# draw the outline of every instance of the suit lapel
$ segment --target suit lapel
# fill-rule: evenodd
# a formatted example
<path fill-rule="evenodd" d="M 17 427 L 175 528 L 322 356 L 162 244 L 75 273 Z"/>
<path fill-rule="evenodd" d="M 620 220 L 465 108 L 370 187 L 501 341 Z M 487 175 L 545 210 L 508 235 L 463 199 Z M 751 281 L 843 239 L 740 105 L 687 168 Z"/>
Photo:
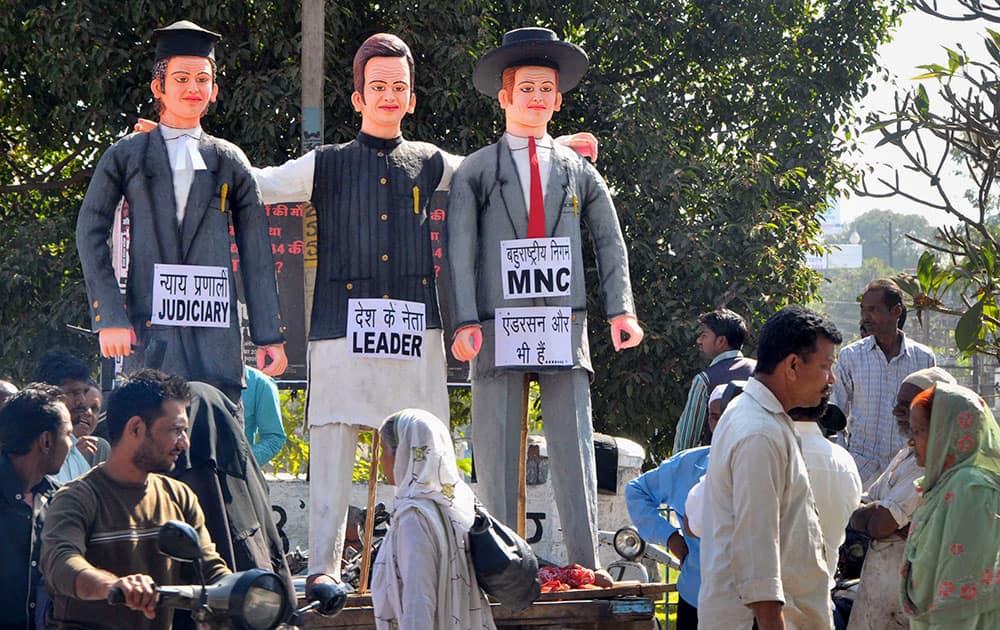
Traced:
<path fill-rule="evenodd" d="M 161 259 L 167 262 L 180 262 L 181 258 L 176 217 L 176 204 L 173 187 L 172 172 L 162 134 L 158 127 L 150 132 L 143 161 L 149 195 L 148 206 L 151 213 L 157 243 L 161 249 Z"/>
<path fill-rule="evenodd" d="M 181 232 L 182 261 L 186 260 L 191 245 L 204 218 L 215 192 L 216 176 L 218 168 L 218 155 L 216 149 L 207 139 L 207 135 L 203 132 L 199 142 L 199 150 L 207 168 L 195 172 L 187 202 Z"/>
<path fill-rule="evenodd" d="M 562 208 L 568 193 L 570 180 L 569 175 L 569 167 L 564 157 L 559 154 L 558 149 L 554 146 L 552 150 L 549 175 L 544 197 L 545 201 L 545 213 L 546 235 L 551 236 L 555 234 L 562 215 Z"/>
<path fill-rule="evenodd" d="M 517 170 L 508 144 L 505 137 L 499 141 L 498 172 L 498 182 L 502 198 L 512 227 L 514 231 L 515 238 L 526 238 L 528 225 L 528 213 L 524 203 L 524 196 Z"/>

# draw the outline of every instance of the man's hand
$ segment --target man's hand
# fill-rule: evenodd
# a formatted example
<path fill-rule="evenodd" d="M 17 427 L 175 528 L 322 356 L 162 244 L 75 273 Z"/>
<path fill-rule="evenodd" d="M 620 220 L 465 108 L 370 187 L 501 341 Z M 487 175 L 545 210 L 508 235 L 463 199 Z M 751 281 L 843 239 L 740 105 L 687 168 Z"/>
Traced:
<path fill-rule="evenodd" d="M 132 346 L 136 341 L 135 331 L 131 328 L 109 328 L 101 329 L 98 334 L 101 352 L 104 357 L 120 357 L 129 356 L 132 351 Z"/>
<path fill-rule="evenodd" d="M 896 534 L 900 527 L 888 509 L 876 502 L 864 504 L 853 513 L 849 522 L 850 527 L 865 533 L 873 539 L 883 539 L 888 538 Z"/>
<path fill-rule="evenodd" d="M 678 560 L 682 565 L 689 551 L 686 541 L 680 533 L 675 531 L 670 536 L 667 541 L 667 545 L 668 549 Z"/>
<path fill-rule="evenodd" d="M 157 123 L 149 119 L 139 118 L 133 128 L 134 132 L 144 133 L 152 131 L 157 125 Z"/>
<path fill-rule="evenodd" d="M 764 601 L 762 602 L 755 602 L 748 605 L 753 612 L 756 619 L 759 630 L 785 630 L 785 623 L 782 610 L 783 604 L 777 601 Z"/>
<path fill-rule="evenodd" d="M 76 445 L 77 449 L 85 456 L 92 456 L 97 452 L 98 444 L 98 438 L 92 435 L 89 435 L 78 438 Z"/>
<path fill-rule="evenodd" d="M 625 314 L 614 317 L 610 320 L 611 330 L 611 334 L 615 351 L 619 351 L 625 349 L 637 346 L 643 338 L 644 333 L 635 316 Z"/>
<path fill-rule="evenodd" d="M 126 606 L 131 609 L 141 611 L 150 621 L 156 617 L 156 605 L 158 601 L 158 596 L 153 579 L 149 575 L 139 574 L 134 574 L 120 578 L 111 585 L 108 592 L 115 588 L 120 589 L 124 595 Z"/>
<path fill-rule="evenodd" d="M 452 353 L 459 361 L 469 361 L 477 355 L 481 348 L 483 339 L 481 327 L 478 323 L 460 328 L 455 334 L 452 346 L 451 347 Z"/>
<path fill-rule="evenodd" d="M 288 360 L 284 348 L 284 343 L 280 343 L 261 347 L 257 349 L 257 367 L 265 374 L 269 376 L 275 377 L 284 373 L 288 364 Z M 271 362 L 267 364 L 267 358 L 270 358 Z"/>
<path fill-rule="evenodd" d="M 598 142 L 595 136 L 588 132 L 581 132 L 574 134 L 561 136 L 555 139 L 555 142 L 572 149 L 582 156 L 590 158 L 592 162 L 596 163 L 598 156 Z"/>

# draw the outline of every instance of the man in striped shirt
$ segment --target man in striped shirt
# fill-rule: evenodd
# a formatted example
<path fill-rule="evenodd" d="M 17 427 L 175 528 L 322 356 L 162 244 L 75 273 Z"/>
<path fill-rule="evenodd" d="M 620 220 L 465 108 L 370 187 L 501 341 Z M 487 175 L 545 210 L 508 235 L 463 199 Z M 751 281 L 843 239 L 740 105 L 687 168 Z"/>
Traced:
<path fill-rule="evenodd" d="M 900 288 L 890 279 L 879 279 L 868 284 L 861 302 L 861 324 L 870 335 L 841 349 L 836 368 L 836 381 L 832 401 L 848 415 L 847 446 L 857 464 L 865 489 L 881 473 L 906 441 L 899 432 L 892 412 L 896 394 L 903 380 L 911 373 L 936 365 L 935 356 L 929 348 L 907 338 L 900 328 L 905 312 Z"/>
<path fill-rule="evenodd" d="M 747 325 L 742 316 L 728 309 L 722 308 L 699 315 L 700 332 L 695 342 L 701 354 L 711 361 L 709 367 L 697 374 L 693 380 L 685 407 L 677 424 L 673 451 L 674 455 L 689 448 L 711 444 L 711 430 L 705 421 L 707 415 L 709 395 L 717 386 L 736 380 L 745 380 L 752 375 L 756 361 L 742 357 L 741 349 L 747 335 Z"/>

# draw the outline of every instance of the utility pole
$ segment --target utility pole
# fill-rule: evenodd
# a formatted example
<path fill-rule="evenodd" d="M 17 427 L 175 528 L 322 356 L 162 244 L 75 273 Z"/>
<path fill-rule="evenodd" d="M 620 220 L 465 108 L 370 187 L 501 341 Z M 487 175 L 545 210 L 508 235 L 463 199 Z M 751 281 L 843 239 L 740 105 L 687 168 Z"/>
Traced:
<path fill-rule="evenodd" d="M 894 247 L 893 230 L 892 221 L 890 218 L 887 223 L 888 231 L 887 246 L 888 244 L 888 266 L 894 269 L 893 260 L 893 251 Z"/>
<path fill-rule="evenodd" d="M 301 146 L 303 155 L 322 144 L 324 135 L 324 62 L 325 40 L 325 11 L 324 0 L 302 0 L 301 21 L 301 97 L 302 127 Z M 304 262 L 303 278 L 304 282 L 305 318 L 306 336 L 308 337 L 317 265 L 317 230 L 316 209 L 310 204 L 305 204 L 303 216 Z"/>

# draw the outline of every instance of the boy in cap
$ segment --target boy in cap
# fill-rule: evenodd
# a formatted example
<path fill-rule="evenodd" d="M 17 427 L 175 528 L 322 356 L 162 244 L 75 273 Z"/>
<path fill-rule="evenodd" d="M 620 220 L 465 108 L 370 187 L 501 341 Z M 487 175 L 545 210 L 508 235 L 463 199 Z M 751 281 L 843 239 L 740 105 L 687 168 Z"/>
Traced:
<path fill-rule="evenodd" d="M 126 371 L 142 367 L 148 362 L 165 371 L 212 384 L 238 402 L 243 383 L 242 342 L 236 308 L 236 285 L 231 271 L 230 228 L 234 234 L 239 254 L 253 342 L 258 346 L 258 363 L 262 366 L 267 355 L 273 360 L 263 371 L 276 376 L 287 366 L 267 218 L 247 160 L 240 148 L 202 132 L 199 120 L 217 96 L 214 48 L 220 36 L 185 20 L 154 31 L 156 50 L 151 88 L 159 116 L 159 125 L 150 133 L 128 135 L 106 151 L 97 165 L 77 220 L 77 243 L 90 303 L 93 328 L 98 331 L 103 356 L 125 356 Z M 116 207 L 123 195 L 130 208 L 132 257 L 124 300 L 120 294 L 107 242 L 113 226 Z"/>
<path fill-rule="evenodd" d="M 510 524 L 515 519 L 522 389 L 526 372 L 538 373 L 553 482 L 569 562 L 597 568 L 597 499 L 589 384 L 592 371 L 586 327 L 586 296 L 580 227 L 585 222 L 593 239 L 615 350 L 636 346 L 642 337 L 633 305 L 625 245 L 609 190 L 598 172 L 578 155 L 553 143 L 547 132 L 548 122 L 561 105 L 562 95 L 578 84 L 589 62 L 581 48 L 559 40 L 549 28 L 522 28 L 504 34 L 503 45 L 480 58 L 472 79 L 479 92 L 498 99 L 506 119 L 506 133 L 498 142 L 468 156 L 453 176 L 447 219 L 457 330 L 451 349 L 457 359 L 471 361 L 473 442 L 480 493 L 495 516 Z"/>

